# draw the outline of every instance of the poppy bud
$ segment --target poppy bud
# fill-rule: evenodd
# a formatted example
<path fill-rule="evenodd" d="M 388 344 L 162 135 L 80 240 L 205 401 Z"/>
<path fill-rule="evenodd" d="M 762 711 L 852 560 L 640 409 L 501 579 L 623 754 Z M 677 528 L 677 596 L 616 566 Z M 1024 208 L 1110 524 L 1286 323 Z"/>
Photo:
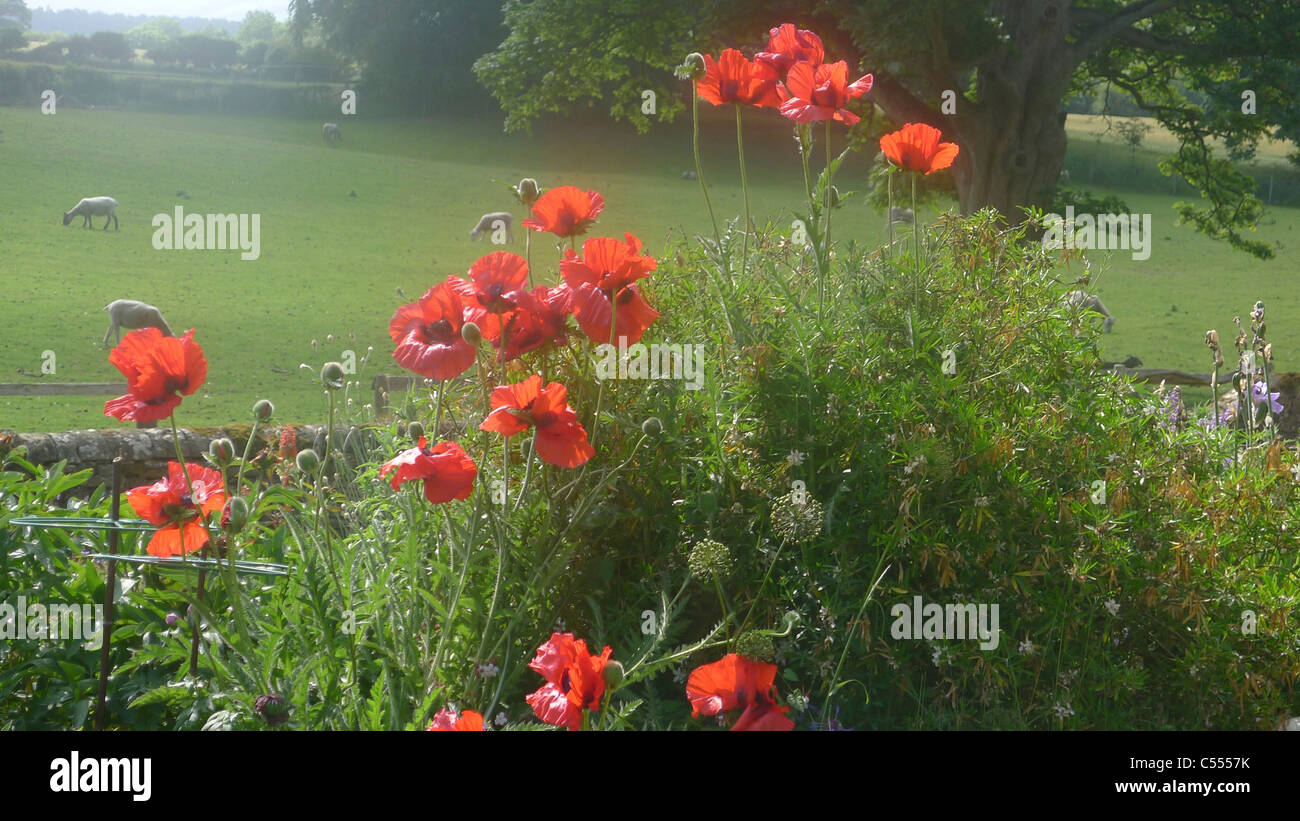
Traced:
<path fill-rule="evenodd" d="M 678 76 L 684 79 L 698 80 L 706 75 L 706 65 L 703 55 L 697 52 L 694 52 L 687 55 L 683 63 L 678 70 Z"/>
<path fill-rule="evenodd" d="M 466 322 L 462 327 L 461 336 L 468 343 L 476 346 L 481 343 L 482 339 L 481 330 L 477 324 L 473 322 Z"/>
<path fill-rule="evenodd" d="M 656 417 L 652 416 L 645 419 L 642 424 L 642 431 L 645 436 L 652 438 L 656 438 L 662 435 L 664 429 L 661 420 Z"/>
<path fill-rule="evenodd" d="M 840 202 L 840 195 L 836 186 L 832 185 L 829 190 L 830 194 L 829 198 L 830 200 L 830 207 L 835 208 L 839 206 Z"/>
<path fill-rule="evenodd" d="M 265 422 L 270 420 L 274 412 L 273 404 L 268 400 L 262 399 L 257 401 L 253 407 L 253 415 L 256 420 L 260 422 Z"/>
<path fill-rule="evenodd" d="M 604 667 L 604 679 L 607 687 L 611 690 L 617 689 L 621 684 L 624 678 L 625 671 L 622 665 L 617 661 L 611 661 Z"/>
<path fill-rule="evenodd" d="M 234 459 L 234 443 L 228 438 L 223 437 L 211 440 L 209 447 L 209 455 L 214 463 L 219 465 L 223 465 Z"/>
<path fill-rule="evenodd" d="M 327 362 L 322 368 L 320 375 L 321 381 L 327 389 L 333 390 L 341 388 L 344 382 L 344 371 L 342 365 L 337 362 Z"/>
<path fill-rule="evenodd" d="M 297 466 L 302 472 L 313 475 L 319 467 L 320 463 L 319 457 L 314 450 L 309 448 L 301 450 L 297 455 L 296 460 Z"/>
<path fill-rule="evenodd" d="M 412 441 L 418 443 L 421 438 L 423 437 L 425 432 L 423 424 L 417 421 L 418 422 L 412 422 L 408 425 L 407 432 Z"/>
<path fill-rule="evenodd" d="M 240 496 L 234 496 L 227 503 L 222 519 L 222 525 L 233 534 L 242 530 L 247 521 L 249 512 L 246 500 Z"/>
<path fill-rule="evenodd" d="M 530 206 L 538 199 L 539 193 L 539 189 L 537 181 L 532 178 L 523 178 L 518 185 L 518 191 L 521 203 L 526 206 Z"/>
<path fill-rule="evenodd" d="M 270 726 L 276 726 L 282 724 L 288 720 L 288 709 L 280 695 L 276 694 L 265 694 L 257 697 L 255 701 L 255 711 Z"/>

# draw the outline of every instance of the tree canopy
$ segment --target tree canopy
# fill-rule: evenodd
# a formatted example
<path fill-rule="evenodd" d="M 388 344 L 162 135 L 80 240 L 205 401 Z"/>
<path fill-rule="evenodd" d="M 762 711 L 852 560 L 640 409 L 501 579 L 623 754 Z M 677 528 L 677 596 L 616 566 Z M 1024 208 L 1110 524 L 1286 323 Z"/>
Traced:
<path fill-rule="evenodd" d="M 787 21 L 820 32 L 830 52 L 876 77 L 869 99 L 894 123 L 915 121 L 933 124 L 964 147 L 952 172 L 963 212 L 991 206 L 1016 219 L 1019 206 L 1047 204 L 1059 178 L 1065 154 L 1064 99 L 1103 82 L 1123 90 L 1179 140 L 1179 148 L 1160 163 L 1163 173 L 1181 175 L 1201 194 L 1202 203 L 1178 203 L 1178 215 L 1204 232 L 1260 257 L 1272 256 L 1272 247 L 1248 237 L 1263 211 L 1253 180 L 1239 168 L 1266 136 L 1300 137 L 1300 4 L 1290 0 L 998 0 L 820 0 L 810 3 L 703 0 L 648 4 L 631 0 L 508 0 L 504 8 L 508 37 L 475 65 L 479 77 L 505 109 L 507 128 L 523 128 L 544 114 L 600 104 L 614 116 L 649 125 L 640 114 L 640 90 L 671 88 L 670 70 L 687 52 L 734 45 L 752 51 L 764 44 L 766 28 Z M 660 93 L 659 117 L 670 118 L 681 106 Z M 954 93 L 955 110 L 943 110 L 944 92 Z"/>

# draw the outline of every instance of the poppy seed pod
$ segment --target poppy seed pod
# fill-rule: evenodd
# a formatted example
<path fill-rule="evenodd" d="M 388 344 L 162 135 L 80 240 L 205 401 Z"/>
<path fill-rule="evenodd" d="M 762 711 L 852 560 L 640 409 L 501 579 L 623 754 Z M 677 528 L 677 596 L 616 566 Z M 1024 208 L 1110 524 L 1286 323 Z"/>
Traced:
<path fill-rule="evenodd" d="M 309 448 L 302 450 L 297 454 L 296 461 L 297 467 L 306 474 L 314 474 L 319 467 L 320 461 L 318 456 L 315 451 Z"/>
<path fill-rule="evenodd" d="M 539 195 L 539 187 L 537 181 L 532 178 L 524 178 L 520 182 L 517 188 L 521 203 L 527 206 L 531 206 L 537 199 Z"/>
<path fill-rule="evenodd" d="M 232 440 L 228 438 L 223 437 L 211 440 L 209 447 L 209 454 L 213 462 L 217 464 L 224 465 L 233 459 L 235 449 Z"/>
<path fill-rule="evenodd" d="M 412 441 L 417 442 L 424 436 L 424 428 L 423 424 L 417 421 L 418 422 L 411 422 L 407 428 L 407 432 Z"/>
<path fill-rule="evenodd" d="M 343 386 L 345 373 L 341 364 L 337 362 L 326 362 L 320 373 L 320 377 L 323 384 L 328 390 L 336 390 Z"/>
<path fill-rule="evenodd" d="M 465 322 L 461 329 L 461 335 L 465 342 L 476 346 L 480 344 L 482 340 L 481 330 L 477 324 L 473 322 Z"/>
<path fill-rule="evenodd" d="M 662 421 L 656 417 L 652 416 L 644 420 L 642 424 L 642 433 L 648 437 L 656 438 L 662 435 L 664 429 Z"/>
<path fill-rule="evenodd" d="M 231 533 L 239 532 L 247 522 L 249 511 L 246 500 L 239 496 L 234 496 L 227 503 L 226 510 L 223 516 L 223 525 Z"/>
<path fill-rule="evenodd" d="M 274 412 L 274 406 L 268 399 L 261 399 L 255 403 L 252 410 L 254 418 L 260 422 L 265 422 L 270 420 Z"/>

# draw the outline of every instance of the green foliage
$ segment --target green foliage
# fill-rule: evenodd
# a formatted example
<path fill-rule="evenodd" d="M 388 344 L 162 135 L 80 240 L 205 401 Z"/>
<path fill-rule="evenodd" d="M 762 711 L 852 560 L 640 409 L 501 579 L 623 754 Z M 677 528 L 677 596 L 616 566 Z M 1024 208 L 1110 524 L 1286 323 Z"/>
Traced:
<path fill-rule="evenodd" d="M 630 0 L 537 0 L 530 2 L 508 1 L 503 9 L 509 34 L 501 45 L 475 62 L 473 71 L 506 111 L 506 130 L 525 130 L 544 114 L 565 113 L 580 107 L 607 106 L 612 118 L 629 121 L 642 133 L 657 121 L 671 122 L 684 107 L 679 95 L 681 84 L 673 80 L 673 72 L 689 49 L 697 4 L 684 0 L 656 3 L 653 14 L 646 14 L 646 4 Z M 656 95 L 656 114 L 643 113 L 643 93 L 648 90 Z"/>

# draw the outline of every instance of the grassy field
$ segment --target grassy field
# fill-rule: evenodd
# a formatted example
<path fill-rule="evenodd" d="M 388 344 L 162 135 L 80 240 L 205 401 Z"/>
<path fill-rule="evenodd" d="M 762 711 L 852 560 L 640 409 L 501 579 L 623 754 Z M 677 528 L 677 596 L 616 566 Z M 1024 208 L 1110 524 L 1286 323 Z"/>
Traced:
<path fill-rule="evenodd" d="M 366 387 L 373 373 L 399 373 L 385 329 L 392 311 L 450 273 L 460 274 L 491 245 L 470 243 L 466 234 L 482 212 L 504 209 L 525 217 L 498 183 L 534 175 L 545 187 L 568 184 L 599 190 L 608 202 L 595 235 L 637 234 L 656 255 L 686 235 L 707 231 L 708 219 L 697 184 L 680 178 L 692 164 L 689 138 L 679 129 L 642 136 L 614 124 L 547 125 L 530 136 L 501 134 L 493 122 L 353 121 L 343 123 L 344 145 L 336 150 L 321 145 L 319 120 L 66 110 L 45 118 L 34 108 L 0 110 L 0 147 L 5 181 L 0 190 L 0 280 L 9 304 L 0 341 L 0 381 L 34 381 L 46 349 L 57 356 L 57 381 L 110 381 L 119 378 L 100 343 L 109 322 L 102 306 L 120 297 L 157 303 L 177 331 L 194 327 L 211 363 L 208 381 L 198 396 L 183 405 L 180 421 L 192 425 L 244 421 L 255 398 L 274 399 L 281 419 L 316 421 L 324 406 L 314 374 L 323 361 L 375 349 L 360 377 Z M 1133 261 L 1127 252 L 1099 253 L 1099 291 L 1119 321 L 1102 346 L 1107 356 L 1139 355 L 1149 366 L 1205 369 L 1204 330 L 1225 329 L 1259 297 L 1266 301 L 1280 369 L 1290 370 L 1300 342 L 1300 297 L 1292 289 L 1294 258 L 1286 251 L 1262 263 L 1175 225 L 1171 196 L 1119 191 L 1134 211 L 1152 213 L 1155 238 L 1150 260 Z M 804 188 L 788 131 L 775 117 L 759 115 L 748 133 L 747 153 L 755 218 L 788 224 Z M 151 218 L 181 205 L 187 213 L 260 213 L 260 259 L 242 262 L 237 251 L 155 251 Z M 28 431 L 111 426 L 97 397 L 0 397 L 0 427 Z M 729 217 L 742 211 L 730 120 L 719 118 L 705 124 L 705 165 L 716 210 Z M 111 195 L 119 201 L 120 232 L 63 227 L 58 216 L 82 196 Z M 836 236 L 876 245 L 884 236 L 883 217 L 856 200 L 836 214 Z M 1300 209 L 1271 209 L 1262 237 L 1283 242 L 1295 233 Z M 555 281 L 556 246 L 544 235 L 534 235 L 533 262 L 544 281 Z M 861 188 L 865 162 L 859 158 L 843 170 L 840 188 Z M 523 254 L 522 228 L 510 249 Z"/>

